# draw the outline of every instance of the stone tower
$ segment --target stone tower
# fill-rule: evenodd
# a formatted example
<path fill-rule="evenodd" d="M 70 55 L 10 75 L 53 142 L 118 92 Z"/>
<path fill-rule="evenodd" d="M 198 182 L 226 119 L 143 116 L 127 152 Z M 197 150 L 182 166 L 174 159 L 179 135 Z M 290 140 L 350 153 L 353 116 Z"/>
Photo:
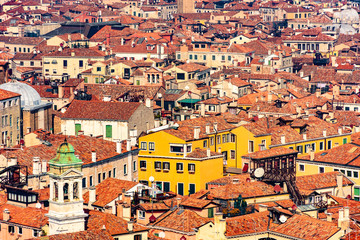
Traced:
<path fill-rule="evenodd" d="M 85 219 L 86 215 L 83 210 L 82 185 L 82 161 L 74 155 L 75 150 L 72 145 L 68 143 L 66 140 L 58 147 L 56 157 L 48 162 L 50 167 L 48 174 L 49 174 L 50 188 L 49 211 L 47 215 L 49 219 L 49 235 L 82 231 L 85 229 Z"/>
<path fill-rule="evenodd" d="M 179 14 L 186 13 L 195 13 L 195 1 L 193 0 L 178 0 L 177 3 L 177 9 Z"/>

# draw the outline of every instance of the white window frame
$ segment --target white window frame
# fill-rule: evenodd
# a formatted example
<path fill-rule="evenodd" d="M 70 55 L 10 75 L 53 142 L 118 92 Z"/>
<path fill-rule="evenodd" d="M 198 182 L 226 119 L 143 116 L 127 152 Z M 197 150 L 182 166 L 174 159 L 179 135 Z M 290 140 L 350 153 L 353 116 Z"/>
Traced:
<path fill-rule="evenodd" d="M 184 170 L 184 163 L 180 162 L 176 163 L 176 171 L 179 172 L 183 172 Z M 182 168 L 180 171 L 178 168 L 178 164 L 181 164 Z"/>
<path fill-rule="evenodd" d="M 155 151 L 155 142 L 149 142 L 149 151 Z M 153 148 L 150 147 L 153 146 Z"/>

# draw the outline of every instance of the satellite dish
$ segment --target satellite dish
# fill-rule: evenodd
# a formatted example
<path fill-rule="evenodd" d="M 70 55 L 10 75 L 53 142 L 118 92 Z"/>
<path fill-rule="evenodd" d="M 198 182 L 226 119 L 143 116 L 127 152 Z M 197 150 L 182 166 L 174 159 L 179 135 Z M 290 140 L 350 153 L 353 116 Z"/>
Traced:
<path fill-rule="evenodd" d="M 255 168 L 254 175 L 256 178 L 260 178 L 264 176 L 264 172 L 265 173 L 263 168 L 257 168 L 256 170 Z"/>
<path fill-rule="evenodd" d="M 287 221 L 287 217 L 285 215 L 281 215 L 279 219 L 279 220 L 281 223 L 285 223 Z"/>
<path fill-rule="evenodd" d="M 165 232 L 160 232 L 159 235 L 160 238 L 165 238 Z"/>

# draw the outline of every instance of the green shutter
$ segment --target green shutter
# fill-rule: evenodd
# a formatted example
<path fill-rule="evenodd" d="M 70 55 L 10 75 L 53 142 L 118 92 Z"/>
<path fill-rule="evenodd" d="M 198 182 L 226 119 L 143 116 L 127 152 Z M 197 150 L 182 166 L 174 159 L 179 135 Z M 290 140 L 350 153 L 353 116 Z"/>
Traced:
<path fill-rule="evenodd" d="M 359 196 L 360 194 L 360 188 L 355 187 L 354 190 L 354 195 Z"/>
<path fill-rule="evenodd" d="M 78 135 L 78 131 L 82 130 L 81 129 L 81 124 L 75 124 L 75 134 Z"/>
<path fill-rule="evenodd" d="M 112 138 L 112 125 L 106 125 L 106 138 Z"/>
<path fill-rule="evenodd" d="M 178 183 L 178 194 L 180 195 L 184 195 L 184 187 L 183 183 Z"/>
<path fill-rule="evenodd" d="M 194 194 L 195 192 L 195 184 L 189 184 L 189 194 Z"/>
<path fill-rule="evenodd" d="M 213 208 L 209 208 L 208 211 L 208 218 L 213 218 L 214 216 L 214 209 Z"/>
<path fill-rule="evenodd" d="M 347 138 L 344 138 L 343 140 L 343 144 L 346 144 L 347 142 Z"/>

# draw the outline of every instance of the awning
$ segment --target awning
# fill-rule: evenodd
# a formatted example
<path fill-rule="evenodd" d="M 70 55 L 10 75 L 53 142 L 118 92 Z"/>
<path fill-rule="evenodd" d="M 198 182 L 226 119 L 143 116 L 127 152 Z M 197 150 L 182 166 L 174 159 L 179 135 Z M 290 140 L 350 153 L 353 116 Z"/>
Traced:
<path fill-rule="evenodd" d="M 202 100 L 199 99 L 184 99 L 177 101 L 180 103 L 187 103 L 191 104 L 196 103 Z"/>

